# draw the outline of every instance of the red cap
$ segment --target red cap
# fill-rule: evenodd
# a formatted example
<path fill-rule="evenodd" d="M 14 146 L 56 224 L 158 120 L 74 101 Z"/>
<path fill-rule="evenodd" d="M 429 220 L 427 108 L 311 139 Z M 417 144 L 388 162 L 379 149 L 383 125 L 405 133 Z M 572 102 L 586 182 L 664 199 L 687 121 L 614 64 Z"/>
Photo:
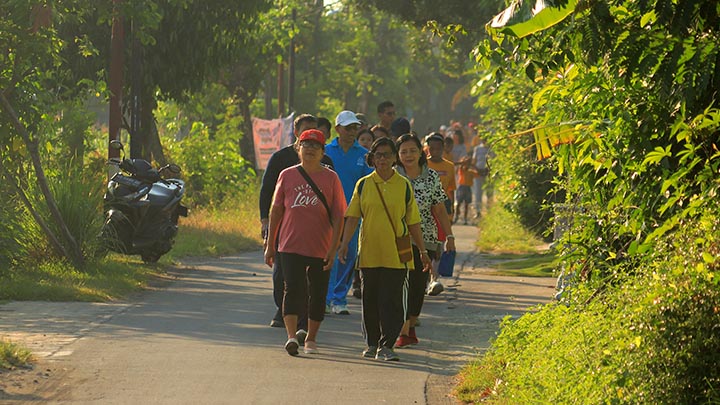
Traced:
<path fill-rule="evenodd" d="M 299 140 L 300 142 L 307 140 L 315 141 L 321 144 L 325 145 L 325 137 L 323 132 L 317 129 L 308 129 L 301 133 Z"/>

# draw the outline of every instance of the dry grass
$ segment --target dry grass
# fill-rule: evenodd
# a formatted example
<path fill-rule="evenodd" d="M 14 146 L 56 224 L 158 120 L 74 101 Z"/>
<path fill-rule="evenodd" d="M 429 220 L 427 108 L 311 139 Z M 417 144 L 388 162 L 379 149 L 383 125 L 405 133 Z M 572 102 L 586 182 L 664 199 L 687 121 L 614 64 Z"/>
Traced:
<path fill-rule="evenodd" d="M 234 200 L 215 208 L 198 208 L 190 210 L 188 217 L 180 220 L 178 236 L 175 245 L 166 257 L 170 259 L 191 256 L 209 256 L 229 254 L 259 248 L 262 243 L 260 236 L 260 224 L 257 212 L 257 198 L 253 196 L 244 196 L 243 200 Z"/>

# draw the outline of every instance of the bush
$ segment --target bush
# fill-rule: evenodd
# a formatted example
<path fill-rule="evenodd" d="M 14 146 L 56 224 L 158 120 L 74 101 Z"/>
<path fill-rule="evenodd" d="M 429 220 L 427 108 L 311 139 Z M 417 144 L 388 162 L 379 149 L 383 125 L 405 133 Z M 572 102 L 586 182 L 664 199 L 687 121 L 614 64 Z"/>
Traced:
<path fill-rule="evenodd" d="M 464 383 L 456 389 L 460 399 L 468 401 L 490 399 L 500 402 L 522 403 L 549 402 L 563 403 L 674 404 L 720 403 L 720 260 L 720 246 L 717 238 L 720 222 L 715 206 L 699 219 L 683 224 L 688 231 L 658 244 L 658 248 L 642 274 L 621 277 L 621 271 L 590 288 L 589 283 L 575 285 L 566 301 L 547 305 L 514 321 L 504 320 L 500 334 L 484 358 L 463 370 Z"/>
<path fill-rule="evenodd" d="M 78 169 L 69 168 L 57 171 L 63 175 L 56 174 L 49 178 L 48 182 L 56 203 L 66 225 L 80 247 L 85 257 L 91 257 L 96 251 L 99 243 L 98 236 L 103 223 L 102 200 L 104 180 L 93 173 L 89 174 Z M 22 259 L 29 262 L 38 263 L 45 261 L 50 257 L 55 257 L 54 250 L 33 217 L 24 206 L 16 202 L 15 207 L 17 215 L 15 231 L 10 234 L 15 245 L 19 247 L 13 254 L 16 260 Z M 60 231 L 55 223 L 51 218 L 44 199 L 34 182 L 28 181 L 30 189 L 26 191 L 34 207 L 45 220 L 49 227 L 56 235 L 60 235 Z"/>

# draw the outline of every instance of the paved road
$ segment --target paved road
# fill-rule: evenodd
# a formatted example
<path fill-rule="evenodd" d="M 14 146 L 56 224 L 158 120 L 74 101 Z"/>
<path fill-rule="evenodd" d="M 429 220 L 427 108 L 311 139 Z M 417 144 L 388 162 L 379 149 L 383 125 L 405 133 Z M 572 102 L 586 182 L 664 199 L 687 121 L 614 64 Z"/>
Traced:
<path fill-rule="evenodd" d="M 520 315 L 528 306 L 549 300 L 553 279 L 525 279 L 487 276 L 473 250 L 477 228 L 456 225 L 458 256 L 455 278 L 443 280 L 449 290 L 439 296 L 427 298 L 418 333 L 420 344 L 410 349 L 397 349 L 402 361 L 393 364 L 361 358 L 360 301 L 349 297 L 351 316 L 329 315 L 322 325 L 318 340 L 320 355 L 289 357 L 284 350 L 285 330 L 267 326 L 274 309 L 271 296 L 271 275 L 258 251 L 235 256 L 191 262 L 174 274 L 178 279 L 159 291 L 147 292 L 132 302 L 102 304 L 76 303 L 13 302 L 0 306 L 0 338 L 16 341 L 32 349 L 39 361 L 33 370 L 0 374 L 0 403 L 165 404 L 258 404 L 303 401 L 319 404 L 356 403 L 427 404 L 456 403 L 448 396 L 453 384 L 453 377 L 467 360 L 487 347 L 488 340 L 496 334 L 498 322 L 506 315 Z"/>

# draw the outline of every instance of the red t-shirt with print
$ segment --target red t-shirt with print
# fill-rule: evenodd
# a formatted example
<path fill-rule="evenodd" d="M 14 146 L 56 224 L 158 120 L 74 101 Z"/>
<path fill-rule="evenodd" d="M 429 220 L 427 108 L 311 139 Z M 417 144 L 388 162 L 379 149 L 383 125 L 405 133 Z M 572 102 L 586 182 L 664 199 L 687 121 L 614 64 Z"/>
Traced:
<path fill-rule="evenodd" d="M 278 179 L 272 205 L 285 207 L 278 237 L 279 242 L 278 251 L 285 253 L 293 253 L 316 258 L 324 258 L 329 250 L 332 237 L 332 228 L 324 205 L 298 170 L 296 165 L 282 171 Z M 346 204 L 342 185 L 336 173 L 324 167 L 321 171 L 308 174 L 324 196 L 330 208 L 334 223 L 338 223 L 343 220 Z"/>

